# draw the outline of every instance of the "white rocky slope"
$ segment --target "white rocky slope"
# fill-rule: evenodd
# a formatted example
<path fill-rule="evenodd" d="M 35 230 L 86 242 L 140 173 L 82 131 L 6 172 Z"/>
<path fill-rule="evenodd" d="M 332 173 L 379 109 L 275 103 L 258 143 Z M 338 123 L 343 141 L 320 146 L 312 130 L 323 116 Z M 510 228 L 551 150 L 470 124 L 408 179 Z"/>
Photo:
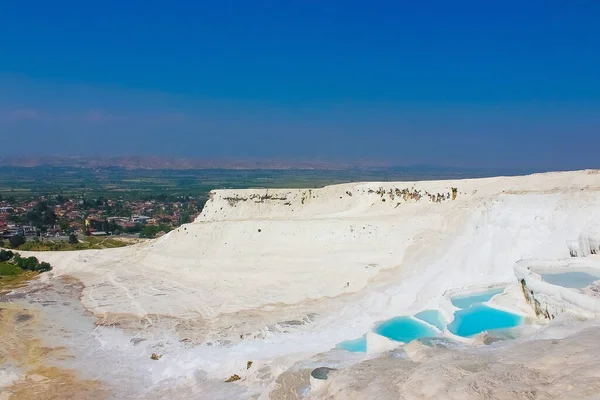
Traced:
<path fill-rule="evenodd" d="M 600 221 L 600 171 L 579 171 L 514 177 L 447 181 L 344 184 L 317 189 L 271 190 L 220 190 L 213 192 L 200 217 L 155 241 L 120 249 L 61 253 L 37 253 L 38 258 L 51 262 L 55 269 L 45 279 L 63 275 L 75 276 L 86 286 L 80 301 L 97 316 L 120 321 L 121 327 L 132 328 L 159 326 L 198 343 L 228 339 L 228 350 L 219 352 L 167 355 L 154 367 L 157 381 L 196 369 L 218 378 L 240 372 L 248 359 L 271 367 L 271 378 L 298 361 L 328 349 L 340 341 L 362 336 L 376 320 L 441 306 L 444 291 L 471 286 L 515 281 L 513 264 L 522 258 L 568 258 L 567 241 L 577 237 L 583 227 Z M 256 379 L 249 371 L 246 384 Z"/>
<path fill-rule="evenodd" d="M 411 358 L 394 357 L 387 355 L 358 363 L 350 367 L 333 372 L 320 390 L 308 394 L 309 399 L 341 399 L 356 400 L 369 399 L 392 400 L 440 399 L 449 400 L 549 400 L 599 400 L 600 382 L 598 375 L 600 325 L 565 320 L 554 324 L 554 332 L 542 332 L 530 340 L 499 343 L 483 348 L 465 348 L 459 349 L 426 347 L 417 342 L 410 343 Z M 567 332 L 577 326 L 578 332 Z"/>
<path fill-rule="evenodd" d="M 512 266 L 515 261 L 528 257 L 553 258 L 569 255 L 565 242 L 576 236 L 590 220 L 600 220 L 600 172 L 583 171 L 456 181 L 346 184 L 311 190 L 216 190 L 195 223 L 185 225 L 155 241 L 121 249 L 64 253 L 39 253 L 56 266 L 53 275 L 70 274 L 82 280 L 86 286 L 83 302 L 94 313 L 129 313 L 141 316 L 148 314 L 209 317 L 281 303 L 290 304 L 360 291 L 370 285 L 397 283 L 407 279 L 420 283 L 409 298 L 403 298 L 404 308 L 417 298 L 426 299 L 448 289 L 467 285 L 509 280 L 513 278 Z M 451 188 L 457 188 L 454 201 Z M 439 193 L 444 199 L 435 201 Z"/>

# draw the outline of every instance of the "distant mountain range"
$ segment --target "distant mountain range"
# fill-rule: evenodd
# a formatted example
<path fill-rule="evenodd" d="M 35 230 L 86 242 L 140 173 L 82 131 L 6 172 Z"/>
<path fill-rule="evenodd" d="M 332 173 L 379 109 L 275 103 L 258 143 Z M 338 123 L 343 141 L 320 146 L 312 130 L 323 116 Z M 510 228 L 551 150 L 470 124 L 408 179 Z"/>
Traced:
<path fill-rule="evenodd" d="M 219 159 L 215 160 L 178 157 L 144 156 L 0 156 L 0 166 L 27 167 L 33 167 L 45 165 L 88 168 L 109 167 L 117 167 L 131 169 L 172 169 L 176 170 L 195 169 L 326 169 L 345 169 L 355 167 L 387 167 L 391 166 L 383 163 L 364 162 L 356 163 L 332 162 L 308 160 L 261 159 L 257 160 L 249 159 Z"/>
<path fill-rule="evenodd" d="M 88 168 L 121 168 L 128 169 L 169 170 L 215 169 L 266 170 L 306 169 L 323 170 L 343 170 L 355 168 L 362 169 L 381 169 L 410 172 L 412 171 L 429 172 L 439 171 L 459 173 L 484 173 L 488 175 L 505 174 L 511 175 L 538 172 L 543 172 L 543 170 L 527 170 L 488 168 L 472 168 L 436 165 L 413 165 L 403 166 L 390 163 L 366 161 L 356 162 L 332 162 L 316 160 L 259 159 L 198 159 L 182 157 L 142 156 L 61 156 L 57 155 L 49 156 L 0 156 L 0 166 L 9 167 L 37 167 L 42 166 Z"/>

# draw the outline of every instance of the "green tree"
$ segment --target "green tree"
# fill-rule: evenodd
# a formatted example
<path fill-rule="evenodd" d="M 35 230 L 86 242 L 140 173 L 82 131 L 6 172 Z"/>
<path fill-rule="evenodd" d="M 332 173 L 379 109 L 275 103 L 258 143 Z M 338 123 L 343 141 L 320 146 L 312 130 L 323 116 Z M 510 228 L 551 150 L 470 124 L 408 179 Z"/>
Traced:
<path fill-rule="evenodd" d="M 113 221 L 109 223 L 109 231 L 114 233 L 116 231 L 120 229 L 120 226 L 115 222 Z"/>
<path fill-rule="evenodd" d="M 71 233 L 69 236 L 69 243 L 73 245 L 73 244 L 77 244 L 79 242 L 75 233 Z"/>
<path fill-rule="evenodd" d="M 57 220 L 56 214 L 54 213 L 53 209 L 48 206 L 47 202 L 41 201 L 35 206 L 26 215 L 26 220 L 30 223 L 38 228 L 46 227 L 55 224 Z"/>
<path fill-rule="evenodd" d="M 17 248 L 25 243 L 25 238 L 21 235 L 15 235 L 11 237 L 10 237 L 9 241 L 11 245 L 13 248 Z"/>
<path fill-rule="evenodd" d="M 70 229 L 70 225 L 69 221 L 65 219 L 61 219 L 59 222 L 59 226 L 62 232 L 68 232 Z"/>
<path fill-rule="evenodd" d="M 141 232 L 140 233 L 140 238 L 154 238 L 160 232 L 168 232 L 172 229 L 170 226 L 162 225 L 147 225 L 149 226 L 144 226 Z"/>
<path fill-rule="evenodd" d="M 5 262 L 10 260 L 13 258 L 14 254 L 12 251 L 8 250 L 0 250 L 0 262 Z"/>
<path fill-rule="evenodd" d="M 20 268 L 24 270 L 35 271 L 40 272 L 46 272 L 51 270 L 52 268 L 50 264 L 46 262 L 40 263 L 38 259 L 32 256 L 30 257 L 24 258 L 18 253 L 16 253 L 13 258 L 14 263 Z"/>
<path fill-rule="evenodd" d="M 23 224 L 27 223 L 27 220 L 25 215 L 18 215 L 15 213 L 13 213 L 8 216 L 8 220 L 16 224 Z"/>
<path fill-rule="evenodd" d="M 15 257 L 15 261 L 16 265 L 20 267 L 22 269 L 32 271 L 36 271 L 38 267 L 39 261 L 36 257 L 30 256 L 32 257 L 23 258 L 19 255 Z"/>
<path fill-rule="evenodd" d="M 143 225 L 138 223 L 133 226 L 124 228 L 124 232 L 127 233 L 138 233 L 142 231 Z"/>
<path fill-rule="evenodd" d="M 186 224 L 191 222 L 192 217 L 189 211 L 187 211 L 183 213 L 182 214 L 179 221 L 180 224 Z"/>
<path fill-rule="evenodd" d="M 42 273 L 45 272 L 52 270 L 52 269 L 51 265 L 47 262 L 42 262 L 37 265 L 35 270 L 38 272 Z"/>

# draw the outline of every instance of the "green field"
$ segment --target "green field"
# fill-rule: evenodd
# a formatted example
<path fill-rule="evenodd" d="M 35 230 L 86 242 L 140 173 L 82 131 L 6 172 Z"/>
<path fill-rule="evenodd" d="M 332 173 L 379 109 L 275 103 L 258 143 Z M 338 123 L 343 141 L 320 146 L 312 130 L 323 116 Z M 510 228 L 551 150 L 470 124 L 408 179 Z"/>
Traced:
<path fill-rule="evenodd" d="M 17 266 L 13 264 L 4 262 L 0 262 L 0 276 L 15 276 L 20 275 L 23 271 L 22 269 Z"/>
<path fill-rule="evenodd" d="M 335 170 L 239 170 L 225 169 L 169 170 L 129 169 L 112 167 L 91 168 L 43 166 L 33 167 L 12 167 L 0 166 L 0 195 L 5 199 L 21 199 L 44 195 L 83 196 L 87 198 L 105 198 L 142 199 L 148 196 L 163 196 L 171 198 L 179 196 L 193 196 L 206 197 L 209 190 L 227 188 L 316 188 L 331 184 L 361 181 L 406 181 L 478 177 L 491 176 L 501 174 L 508 175 L 517 173 L 508 171 L 483 171 L 437 168 L 382 168 Z"/>
<path fill-rule="evenodd" d="M 23 286 L 27 284 L 31 279 L 35 278 L 38 274 L 37 272 L 29 271 L 25 271 L 18 267 L 12 264 L 8 263 L 0 262 L 0 296 L 12 290 Z"/>
<path fill-rule="evenodd" d="M 53 241 L 50 239 L 45 239 L 42 241 L 28 241 L 20 246 L 19 246 L 18 250 L 25 251 L 67 251 L 78 250 L 101 249 L 114 248 L 127 246 L 129 243 L 123 241 L 118 239 L 107 237 L 86 237 L 77 243 L 72 244 L 67 241 Z"/>

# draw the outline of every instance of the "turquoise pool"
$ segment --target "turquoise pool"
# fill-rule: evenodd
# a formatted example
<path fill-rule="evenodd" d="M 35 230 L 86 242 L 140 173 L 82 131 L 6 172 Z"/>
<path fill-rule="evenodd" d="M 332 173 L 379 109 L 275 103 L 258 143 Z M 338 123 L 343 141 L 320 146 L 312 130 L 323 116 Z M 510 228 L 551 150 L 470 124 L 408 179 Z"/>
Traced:
<path fill-rule="evenodd" d="M 600 280 L 600 277 L 590 274 L 586 272 L 576 271 L 571 272 L 555 273 L 551 273 L 541 274 L 541 276 L 544 281 L 554 285 L 556 285 L 568 288 L 575 288 L 580 289 L 588 286 L 595 281 Z"/>
<path fill-rule="evenodd" d="M 505 290 L 502 288 L 498 289 L 495 289 L 483 292 L 475 293 L 470 295 L 464 296 L 460 296 L 452 297 L 451 301 L 454 306 L 461 309 L 466 309 L 474 305 L 479 303 L 483 303 L 488 301 L 494 296 L 503 292 Z"/>
<path fill-rule="evenodd" d="M 482 304 L 473 305 L 465 310 L 459 310 L 455 312 L 453 321 L 448 326 L 449 331 L 458 336 L 465 337 L 469 337 L 487 330 L 516 327 L 521 324 L 523 320 L 521 316 L 511 313 L 503 311 Z"/>
<path fill-rule="evenodd" d="M 414 315 L 414 317 L 427 323 L 438 328 L 441 332 L 446 328 L 447 322 L 440 312 L 437 310 L 425 310 Z"/>
<path fill-rule="evenodd" d="M 393 318 L 377 325 L 374 332 L 395 341 L 403 342 L 407 343 L 413 340 L 423 337 L 431 337 L 439 335 L 434 329 L 423 323 L 410 317 L 404 316 Z"/>
<path fill-rule="evenodd" d="M 362 337 L 357 339 L 345 341 L 340 343 L 336 345 L 336 349 L 337 348 L 343 349 L 352 352 L 366 352 L 367 348 L 366 335 Z"/>
<path fill-rule="evenodd" d="M 463 296 L 458 296 L 451 299 L 453 305 L 459 309 L 454 314 L 454 319 L 449 325 L 439 310 L 430 309 L 419 312 L 412 317 L 408 316 L 396 317 L 380 323 L 375 326 L 373 332 L 398 342 L 408 343 L 416 339 L 439 338 L 439 331 L 443 331 L 447 328 L 452 334 L 463 337 L 469 337 L 488 330 L 511 328 L 518 326 L 523 322 L 523 318 L 518 315 L 481 304 L 488 301 L 494 296 L 503 292 L 504 288 L 500 288 Z M 360 338 L 339 343 L 335 347 L 352 352 L 367 352 L 367 346 L 366 335 Z"/>

